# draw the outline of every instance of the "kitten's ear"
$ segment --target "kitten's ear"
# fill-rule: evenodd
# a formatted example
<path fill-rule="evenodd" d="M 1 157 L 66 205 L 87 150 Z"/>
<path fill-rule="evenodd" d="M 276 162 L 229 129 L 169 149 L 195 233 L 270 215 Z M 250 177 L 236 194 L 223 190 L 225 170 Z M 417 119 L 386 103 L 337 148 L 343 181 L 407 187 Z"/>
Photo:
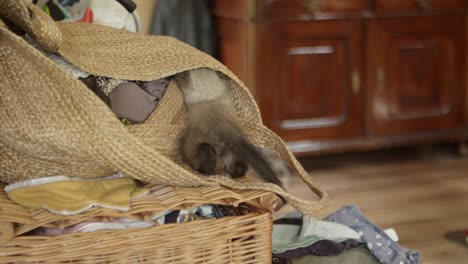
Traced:
<path fill-rule="evenodd" d="M 187 75 L 189 71 L 182 71 L 184 72 L 180 72 L 173 75 L 173 77 L 178 79 L 183 77 Z"/>
<path fill-rule="evenodd" d="M 230 80 L 230 77 L 229 77 L 223 73 L 219 71 L 215 71 L 219 77 L 220 78 L 224 80 Z"/>

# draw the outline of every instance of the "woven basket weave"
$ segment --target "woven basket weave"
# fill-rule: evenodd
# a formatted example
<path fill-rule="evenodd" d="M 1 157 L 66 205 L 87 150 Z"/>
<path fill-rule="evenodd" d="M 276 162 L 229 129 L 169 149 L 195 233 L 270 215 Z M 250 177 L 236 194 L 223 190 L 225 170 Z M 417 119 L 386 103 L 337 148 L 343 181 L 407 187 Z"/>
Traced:
<path fill-rule="evenodd" d="M 8 199 L 4 192 L 0 190 L 0 202 L 2 210 L 0 216 L 0 263 L 135 263 L 139 262 L 162 263 L 271 263 L 271 215 L 260 203 L 254 202 L 265 198 L 264 193 L 245 191 L 237 193 L 215 186 L 194 188 L 190 187 L 176 187 L 156 185 L 152 187 L 152 195 L 147 195 L 132 201 L 131 208 L 127 213 L 108 209 L 96 208 L 83 214 L 63 217 L 40 209 L 27 209 L 13 203 Z M 250 212 L 244 215 L 211 220 L 200 220 L 187 223 L 162 225 L 151 228 L 69 234 L 55 237 L 21 235 L 37 227 L 63 228 L 78 223 L 95 219 L 99 221 L 123 217 L 144 220 L 163 211 L 189 208 L 203 203 L 227 205 L 231 204 L 248 203 Z"/>

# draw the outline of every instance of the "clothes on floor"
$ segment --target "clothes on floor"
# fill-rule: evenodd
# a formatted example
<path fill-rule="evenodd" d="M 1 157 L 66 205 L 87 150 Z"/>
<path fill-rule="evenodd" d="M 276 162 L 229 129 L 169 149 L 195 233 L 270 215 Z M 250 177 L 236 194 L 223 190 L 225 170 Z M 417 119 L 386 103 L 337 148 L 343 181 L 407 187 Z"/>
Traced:
<path fill-rule="evenodd" d="M 273 254 L 277 254 L 296 249 L 308 247 L 321 240 L 328 240 L 339 243 L 351 239 L 358 241 L 362 241 L 358 233 L 347 226 L 337 223 L 326 221 L 322 221 L 308 215 L 303 215 L 298 212 L 286 215 L 285 218 L 302 219 L 302 225 L 274 224 L 273 227 L 273 239 L 272 250 Z"/>
<path fill-rule="evenodd" d="M 395 242 L 383 231 L 378 227 L 370 222 L 360 211 L 356 206 L 346 206 L 325 218 L 325 220 L 346 225 L 359 233 L 361 239 L 365 242 L 368 248 L 375 257 L 383 264 L 417 264 L 419 261 L 419 252 L 406 249 Z"/>
<path fill-rule="evenodd" d="M 341 254 L 345 250 L 353 248 L 361 245 L 361 242 L 351 239 L 346 240 L 338 243 L 330 240 L 320 240 L 308 246 L 286 251 L 281 253 L 273 254 L 273 257 L 284 259 L 290 259 L 301 256 L 305 255 L 324 256 L 335 256 Z"/>
<path fill-rule="evenodd" d="M 92 179 L 84 179 L 76 177 L 60 176 L 55 176 L 28 180 L 11 184 L 5 187 L 5 191 L 8 197 L 16 203 L 29 208 L 45 209 L 57 214 L 64 215 L 72 215 L 81 213 L 95 207 L 101 207 L 124 211 L 129 210 L 130 204 L 130 200 L 141 195 L 148 193 L 148 189 L 139 187 L 134 179 L 119 173 L 108 177 Z"/>
<path fill-rule="evenodd" d="M 335 256 L 325 256 L 303 255 L 303 256 L 291 259 L 289 263 L 292 264 L 381 264 L 369 251 L 364 245 L 362 245 L 355 248 L 349 249 L 345 251 L 339 255 Z"/>
<path fill-rule="evenodd" d="M 393 264 L 419 264 L 419 253 L 402 247 L 396 243 L 398 237 L 394 229 L 383 231 L 373 224 L 354 206 L 345 206 L 322 220 L 318 220 L 312 217 L 296 212 L 291 213 L 282 218 L 274 221 L 272 239 L 272 251 L 273 263 L 281 264 L 330 263 L 347 263 L 370 264 L 374 263 Z"/>

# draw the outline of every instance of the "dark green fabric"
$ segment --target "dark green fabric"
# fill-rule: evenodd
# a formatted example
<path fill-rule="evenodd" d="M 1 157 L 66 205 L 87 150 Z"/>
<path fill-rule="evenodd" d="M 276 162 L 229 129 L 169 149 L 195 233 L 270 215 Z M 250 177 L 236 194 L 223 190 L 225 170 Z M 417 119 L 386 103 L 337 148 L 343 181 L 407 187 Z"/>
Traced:
<path fill-rule="evenodd" d="M 381 264 L 369 251 L 364 245 L 360 246 L 352 249 L 346 250 L 338 256 L 319 256 L 307 255 L 295 258 L 290 260 L 290 264 Z"/>

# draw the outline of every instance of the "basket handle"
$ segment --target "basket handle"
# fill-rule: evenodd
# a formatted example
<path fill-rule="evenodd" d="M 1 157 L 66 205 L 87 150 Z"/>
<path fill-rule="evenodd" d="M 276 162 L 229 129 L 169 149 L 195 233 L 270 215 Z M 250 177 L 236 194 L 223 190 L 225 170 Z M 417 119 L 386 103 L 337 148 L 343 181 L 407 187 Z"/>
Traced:
<path fill-rule="evenodd" d="M 62 35 L 54 20 L 39 8 L 33 4 L 23 0 L 0 0 L 0 18 L 17 26 L 23 30 L 39 44 L 43 48 L 51 52 L 57 52 L 62 42 Z"/>
<path fill-rule="evenodd" d="M 282 154 L 282 158 L 285 159 L 300 178 L 319 199 L 318 201 L 307 201 L 293 195 L 285 191 L 274 191 L 283 197 L 294 207 L 305 214 L 318 215 L 322 215 L 325 213 L 328 206 L 328 195 L 322 188 L 312 181 L 312 179 L 295 157 L 288 149 L 284 141 L 264 125 L 259 125 L 257 131 L 259 131 L 259 137 L 263 137 L 270 145 L 275 147 L 277 152 Z"/>

